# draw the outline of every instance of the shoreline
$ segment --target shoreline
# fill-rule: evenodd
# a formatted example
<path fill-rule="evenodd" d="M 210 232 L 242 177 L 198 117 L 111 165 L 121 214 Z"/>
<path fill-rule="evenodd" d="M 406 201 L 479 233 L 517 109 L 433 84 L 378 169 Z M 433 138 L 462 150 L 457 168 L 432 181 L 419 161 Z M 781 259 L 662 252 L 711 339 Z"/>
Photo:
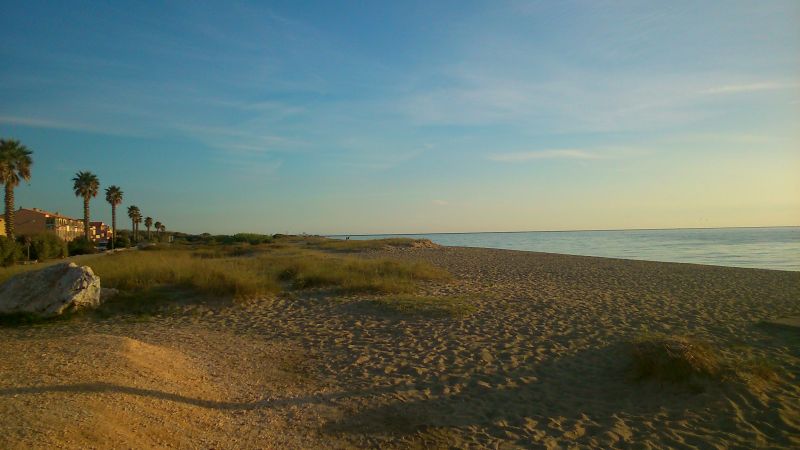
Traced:
<path fill-rule="evenodd" d="M 471 249 L 499 250 L 511 252 L 519 252 L 548 255 L 603 259 L 614 260 L 623 262 L 630 261 L 660 264 L 694 265 L 698 266 L 719 268 L 752 270 L 796 273 L 800 273 L 800 269 L 796 270 L 753 267 L 734 266 L 714 264 L 709 264 L 690 262 L 670 261 L 650 260 L 646 259 L 626 258 L 603 256 L 548 252 L 532 250 L 524 250 L 488 247 L 466 246 L 457 246 L 443 245 L 439 244 L 442 248 Z"/>
<path fill-rule="evenodd" d="M 757 229 L 784 228 L 800 228 L 800 225 L 777 225 L 773 226 L 743 226 L 721 227 L 688 227 L 666 228 L 622 228 L 600 229 L 581 229 L 559 230 L 534 230 L 512 231 L 480 231 L 458 232 L 405 233 L 377 233 L 355 234 L 322 234 L 319 236 L 328 237 L 339 237 L 354 236 L 358 237 L 383 236 L 415 236 L 438 235 L 488 234 L 512 234 L 535 233 L 560 233 L 583 232 L 619 232 L 642 231 L 665 231 L 698 230 Z"/>

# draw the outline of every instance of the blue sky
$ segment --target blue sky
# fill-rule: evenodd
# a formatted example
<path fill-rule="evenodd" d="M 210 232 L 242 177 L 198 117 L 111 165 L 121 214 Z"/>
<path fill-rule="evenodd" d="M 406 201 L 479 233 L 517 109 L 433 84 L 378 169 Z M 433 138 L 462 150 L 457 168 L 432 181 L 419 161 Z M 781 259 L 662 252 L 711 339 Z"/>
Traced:
<path fill-rule="evenodd" d="M 193 232 L 271 232 L 360 233 L 800 225 L 800 8 L 800 2 L 792 1 L 661 2 L 603 1 L 525 2 L 216 2 L 4 2 L 0 23 L 0 136 L 20 139 L 34 151 L 33 179 L 17 189 L 17 203 L 80 216 L 82 203 L 71 192 L 71 176 L 80 169 L 97 172 L 103 186 L 117 183 L 125 192 L 125 205 L 134 204 L 169 228 Z M 109 221 L 110 209 L 100 196 L 93 203 L 94 216 Z"/>

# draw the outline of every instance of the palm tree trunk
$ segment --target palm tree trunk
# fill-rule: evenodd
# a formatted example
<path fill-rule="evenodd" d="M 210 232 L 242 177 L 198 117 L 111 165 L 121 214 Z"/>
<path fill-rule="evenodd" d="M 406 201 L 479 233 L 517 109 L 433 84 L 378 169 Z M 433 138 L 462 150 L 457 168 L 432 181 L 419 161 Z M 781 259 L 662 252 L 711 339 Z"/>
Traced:
<path fill-rule="evenodd" d="M 90 210 L 89 203 L 90 199 L 87 195 L 84 199 L 84 232 L 86 240 L 90 240 L 89 222 L 90 218 Z"/>
<path fill-rule="evenodd" d="M 5 228 L 6 236 L 12 239 L 14 238 L 14 225 L 13 221 L 14 217 L 14 187 L 9 183 L 5 183 Z"/>
<path fill-rule="evenodd" d="M 111 249 L 113 250 L 115 249 L 116 231 L 116 205 L 112 204 L 112 236 Z"/>
<path fill-rule="evenodd" d="M 132 222 L 131 237 L 134 243 L 136 239 L 135 232 L 135 221 L 132 217 L 131 220 Z"/>

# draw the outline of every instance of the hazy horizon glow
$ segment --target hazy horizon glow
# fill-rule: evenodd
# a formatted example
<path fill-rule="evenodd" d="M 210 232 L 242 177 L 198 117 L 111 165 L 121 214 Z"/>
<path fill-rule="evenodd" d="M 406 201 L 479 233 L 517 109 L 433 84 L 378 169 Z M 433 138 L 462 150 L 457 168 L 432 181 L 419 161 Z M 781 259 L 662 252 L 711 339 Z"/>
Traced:
<path fill-rule="evenodd" d="M 0 137 L 21 139 L 34 153 L 33 179 L 16 190 L 17 206 L 42 208 L 81 217 L 81 201 L 72 195 L 70 179 L 78 170 L 91 170 L 106 185 L 121 185 L 126 201 L 175 230 L 218 233 L 243 231 L 342 234 L 800 225 L 800 2 L 790 0 L 765 2 L 598 2 L 369 2 L 357 5 L 328 2 L 221 2 L 216 4 L 119 2 L 28 2 L 6 5 L 0 19 L 0 48 L 5 68 L 0 74 Z M 93 218 L 110 222 L 110 208 L 100 195 L 92 204 Z"/>

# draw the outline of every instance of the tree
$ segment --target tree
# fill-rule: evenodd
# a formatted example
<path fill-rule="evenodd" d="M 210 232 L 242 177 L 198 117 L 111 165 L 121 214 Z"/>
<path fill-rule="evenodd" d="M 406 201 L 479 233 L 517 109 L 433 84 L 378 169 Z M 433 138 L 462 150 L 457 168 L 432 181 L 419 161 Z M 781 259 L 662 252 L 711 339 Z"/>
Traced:
<path fill-rule="evenodd" d="M 151 238 L 151 234 L 150 230 L 153 225 L 153 219 L 149 216 L 144 219 L 144 223 L 147 230 L 147 236 L 148 242 Z"/>
<path fill-rule="evenodd" d="M 72 179 L 74 183 L 73 189 L 76 196 L 83 198 L 84 204 L 84 236 L 86 240 L 90 240 L 90 228 L 89 224 L 90 220 L 90 208 L 89 203 L 91 198 L 97 195 L 99 188 L 99 180 L 96 175 L 88 171 L 81 171 L 76 173 L 75 177 Z"/>
<path fill-rule="evenodd" d="M 141 213 L 137 211 L 137 213 L 135 219 L 134 218 L 136 225 L 136 234 L 137 244 L 138 242 L 139 225 L 142 221 L 142 217 Z"/>
<path fill-rule="evenodd" d="M 157 236 L 160 242 L 161 236 L 161 227 L 162 225 L 160 221 L 156 221 L 154 224 L 154 228 L 157 234 Z"/>
<path fill-rule="evenodd" d="M 122 203 L 123 197 L 123 192 L 119 186 L 113 185 L 108 187 L 107 187 L 105 191 L 106 195 L 106 201 L 111 204 L 112 212 L 112 240 L 111 245 L 112 251 L 115 247 L 116 235 L 117 231 L 116 220 L 116 207 Z"/>
<path fill-rule="evenodd" d="M 131 231 L 133 236 L 133 241 L 136 242 L 137 240 L 137 230 L 136 226 L 137 222 L 137 217 L 140 217 L 140 212 L 138 206 L 132 205 L 127 208 L 128 216 L 132 222 L 132 227 Z"/>
<path fill-rule="evenodd" d="M 19 185 L 21 180 L 29 181 L 31 176 L 30 169 L 32 164 L 31 151 L 17 140 L 8 140 L 2 139 L 0 142 L 0 182 L 4 183 L 5 191 L 5 226 L 6 236 L 13 240 L 14 236 L 14 188 Z"/>

